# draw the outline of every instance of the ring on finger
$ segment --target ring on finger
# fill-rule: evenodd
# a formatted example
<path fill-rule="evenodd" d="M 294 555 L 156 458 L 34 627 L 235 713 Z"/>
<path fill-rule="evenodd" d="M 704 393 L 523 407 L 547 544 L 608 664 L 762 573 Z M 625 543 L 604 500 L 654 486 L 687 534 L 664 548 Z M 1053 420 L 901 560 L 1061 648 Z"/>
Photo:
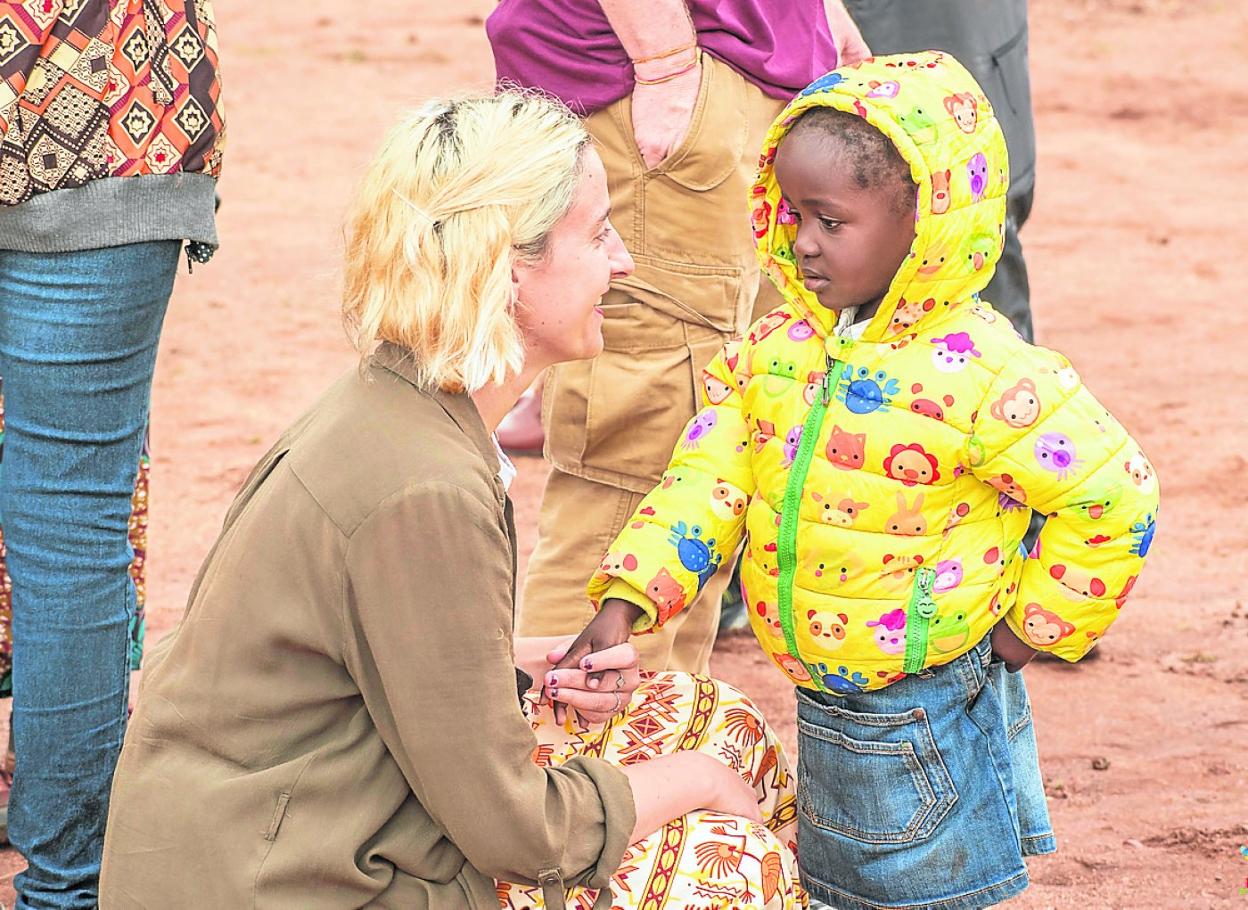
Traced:
<path fill-rule="evenodd" d="M 615 695 L 615 704 L 614 708 L 613 713 L 618 714 L 622 707 L 622 696 L 620 692 L 616 690 Z"/>
<path fill-rule="evenodd" d="M 625 684 L 625 678 L 622 672 L 617 671 L 617 679 L 615 689 L 619 690 L 623 688 Z"/>

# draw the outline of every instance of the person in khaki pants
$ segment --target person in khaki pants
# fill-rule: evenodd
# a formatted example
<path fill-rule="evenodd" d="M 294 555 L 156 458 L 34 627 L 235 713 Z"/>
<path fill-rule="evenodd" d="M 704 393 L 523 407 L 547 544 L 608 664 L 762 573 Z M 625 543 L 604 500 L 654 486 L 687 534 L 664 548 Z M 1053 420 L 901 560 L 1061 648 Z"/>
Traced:
<path fill-rule="evenodd" d="M 760 281 L 748 220 L 747 198 L 763 136 L 785 100 L 820 73 L 867 54 L 834 42 L 822 0 L 575 0 L 555 14 L 540 0 L 503 0 L 487 24 L 500 79 L 541 88 L 590 113 L 587 124 L 606 166 L 614 222 L 637 266 L 633 276 L 614 282 L 603 302 L 605 351 L 592 362 L 562 364 L 549 372 L 543 394 L 544 453 L 553 467 L 541 505 L 537 541 L 527 572 L 517 623 L 518 635 L 577 634 L 594 614 L 585 592 L 587 580 L 646 492 L 659 482 L 683 428 L 699 406 L 702 370 L 727 340 L 748 327 Z M 646 667 L 705 672 L 715 637 L 721 596 L 729 582 L 734 554 L 727 553 L 721 571 L 704 586 L 696 609 L 685 611 L 660 631 L 635 641 Z"/>

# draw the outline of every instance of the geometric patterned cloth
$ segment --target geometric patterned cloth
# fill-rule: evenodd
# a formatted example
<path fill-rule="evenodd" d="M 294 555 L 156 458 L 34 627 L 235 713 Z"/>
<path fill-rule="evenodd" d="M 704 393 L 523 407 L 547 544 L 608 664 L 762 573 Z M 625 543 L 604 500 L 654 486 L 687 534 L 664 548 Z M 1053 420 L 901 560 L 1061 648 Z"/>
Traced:
<path fill-rule="evenodd" d="M 39 193 L 80 186 L 98 178 L 191 172 L 219 175 L 223 135 L 217 43 L 211 0 L 25 0 L 0 3 L 0 205 L 14 206 Z"/>
<path fill-rule="evenodd" d="M 646 677 L 627 710 L 604 725 L 586 727 L 571 718 L 564 727 L 555 723 L 550 707 L 536 705 L 536 696 L 526 696 L 525 705 L 539 743 L 533 760 L 541 766 L 557 765 L 577 755 L 600 757 L 621 766 L 680 751 L 697 749 L 727 764 L 755 788 L 764 823 L 707 811 L 693 812 L 671 822 L 653 834 L 630 846 L 612 880 L 613 910 L 795 910 L 808 904 L 799 882 L 795 857 L 797 823 L 796 784 L 781 746 L 756 707 L 739 691 L 710 677 L 666 672 Z M 541 888 L 498 881 L 497 888 L 501 910 L 545 910 Z M 598 891 L 577 888 L 565 894 L 567 910 L 592 910 Z"/>
<path fill-rule="evenodd" d="M 133 557 L 129 570 L 136 589 L 136 609 L 129 622 L 129 656 L 131 670 L 140 669 L 145 637 L 146 557 L 148 526 L 148 493 L 151 467 L 148 442 L 145 438 L 139 462 L 128 529 L 128 538 L 133 551 Z M 3 531 L 0 527 L 0 697 L 12 696 L 12 581 L 7 569 Z M 0 393 L 0 471 L 3 463 L 4 419 L 3 395 Z"/>

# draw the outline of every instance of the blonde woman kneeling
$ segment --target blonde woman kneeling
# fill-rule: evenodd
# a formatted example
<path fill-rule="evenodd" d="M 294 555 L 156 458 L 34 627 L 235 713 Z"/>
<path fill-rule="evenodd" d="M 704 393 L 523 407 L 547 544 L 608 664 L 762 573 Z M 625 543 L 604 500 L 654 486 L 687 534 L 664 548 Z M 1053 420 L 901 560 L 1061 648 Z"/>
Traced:
<path fill-rule="evenodd" d="M 395 128 L 370 169 L 349 225 L 344 313 L 365 358 L 281 438 L 246 480 L 194 587 L 184 621 L 153 653 L 114 782 L 100 893 L 102 908 L 443 908 L 602 907 L 663 903 L 787 909 L 799 902 L 791 846 L 795 823 L 791 776 L 760 716 L 739 693 L 704 678 L 661 675 L 641 682 L 631 647 L 591 656 L 593 677 L 581 669 L 553 671 L 559 640 L 512 640 L 516 534 L 492 431 L 534 377 L 554 362 L 593 357 L 602 347 L 599 301 L 610 280 L 630 274 L 633 265 L 611 223 L 604 168 L 579 121 L 549 99 L 502 93 L 496 97 L 430 104 Z M 581 720 L 562 727 L 528 690 L 542 684 Z"/>

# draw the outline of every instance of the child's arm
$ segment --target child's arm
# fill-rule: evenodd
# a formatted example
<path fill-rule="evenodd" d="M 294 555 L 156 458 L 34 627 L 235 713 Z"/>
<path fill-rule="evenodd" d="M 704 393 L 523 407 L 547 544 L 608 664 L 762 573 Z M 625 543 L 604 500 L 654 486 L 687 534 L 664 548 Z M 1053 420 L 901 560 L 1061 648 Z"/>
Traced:
<path fill-rule="evenodd" d="M 755 488 L 750 461 L 751 434 L 743 410 L 738 376 L 746 376 L 746 357 L 738 355 L 738 342 L 730 342 L 703 372 L 703 409 L 688 423 L 677 444 L 663 480 L 645 498 L 611 546 L 588 585 L 589 598 L 602 609 L 573 644 L 561 665 L 574 666 L 587 652 L 602 650 L 628 638 L 630 632 L 641 632 L 662 624 L 689 604 L 714 573 L 733 557 L 744 534 L 746 508 Z"/>
<path fill-rule="evenodd" d="M 1003 618 L 1010 629 L 1025 645 L 1074 661 L 1085 655 L 1115 619 L 1139 573 L 1152 540 L 1158 509 L 1157 485 L 1153 469 L 1133 439 L 1083 385 L 1067 360 L 1055 352 L 1033 347 L 1002 370 L 979 409 L 972 434 L 971 464 L 975 475 L 1007 495 L 1048 516 L 1033 557 L 1024 562 L 1015 602 Z"/>

